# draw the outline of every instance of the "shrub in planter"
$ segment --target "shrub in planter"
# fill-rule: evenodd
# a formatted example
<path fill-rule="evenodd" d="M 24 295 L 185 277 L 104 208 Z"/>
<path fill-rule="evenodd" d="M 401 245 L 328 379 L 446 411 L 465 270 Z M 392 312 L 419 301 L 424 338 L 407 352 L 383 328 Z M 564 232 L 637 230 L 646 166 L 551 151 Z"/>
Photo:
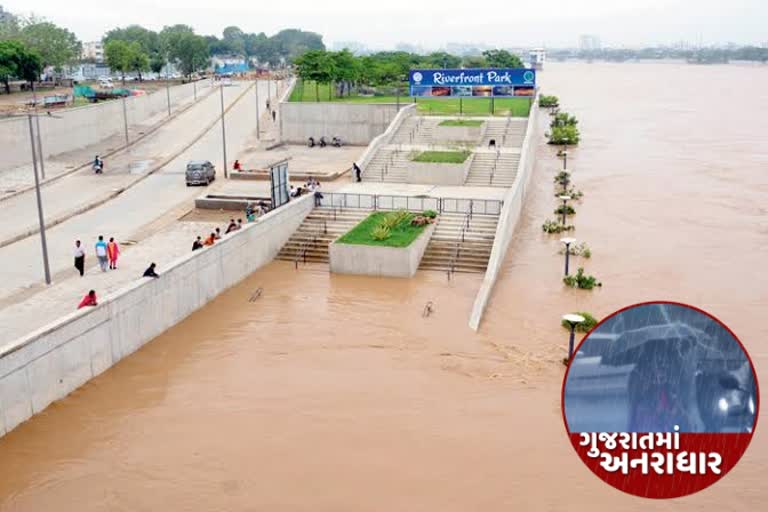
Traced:
<path fill-rule="evenodd" d="M 578 123 L 577 119 L 572 115 L 571 115 L 566 112 L 558 112 L 553 118 L 549 126 L 553 129 L 560 127 L 572 126 L 575 127 Z"/>
<path fill-rule="evenodd" d="M 388 239 L 391 235 L 391 229 L 383 225 L 378 225 L 373 228 L 370 233 L 371 238 L 379 241 Z"/>
<path fill-rule="evenodd" d="M 552 234 L 556 234 L 575 229 L 574 225 L 569 225 L 563 226 L 559 221 L 547 219 L 542 225 L 542 229 L 545 233 Z"/>
<path fill-rule="evenodd" d="M 437 212 L 433 210 L 424 210 L 426 211 L 422 212 L 422 216 L 434 219 L 435 218 L 437 217 Z"/>
<path fill-rule="evenodd" d="M 594 316 L 587 312 L 576 312 L 575 314 L 579 315 L 584 317 L 585 321 L 581 323 L 576 325 L 575 329 L 577 332 L 581 332 L 585 333 L 590 331 L 598 322 L 598 321 Z M 566 321 L 562 319 L 561 325 L 568 330 L 570 330 L 570 324 Z"/>
<path fill-rule="evenodd" d="M 560 171 L 554 178 L 555 183 L 559 184 L 565 188 L 570 184 L 570 173 L 566 171 Z"/>
<path fill-rule="evenodd" d="M 553 212 L 558 215 L 563 215 L 564 211 L 566 215 L 573 215 L 576 213 L 574 208 L 570 205 L 561 205 Z"/>
<path fill-rule="evenodd" d="M 412 214 L 404 210 L 399 210 L 392 212 L 388 213 L 382 220 L 380 225 L 389 229 L 394 229 L 398 226 L 411 220 Z"/>
<path fill-rule="evenodd" d="M 591 250 L 585 242 L 582 242 L 577 244 L 573 244 L 569 246 L 569 254 L 575 256 L 579 256 L 587 258 L 591 258 Z M 564 254 L 566 249 L 562 246 L 558 254 Z"/>
<path fill-rule="evenodd" d="M 574 200 L 581 200 L 585 194 L 581 190 L 577 190 L 573 187 L 562 192 L 557 192 L 554 194 L 556 198 L 561 195 L 566 195 L 570 196 Z"/>
<path fill-rule="evenodd" d="M 601 287 L 602 283 L 598 281 L 594 276 L 586 275 L 583 268 L 579 267 L 576 274 L 565 276 L 563 279 L 564 284 L 572 288 L 587 289 L 592 289 L 595 287 Z"/>
<path fill-rule="evenodd" d="M 579 143 L 580 137 L 579 131 L 577 127 L 573 125 L 568 125 L 562 126 L 553 127 L 549 135 L 549 144 L 558 145 L 576 145 Z"/>
<path fill-rule="evenodd" d="M 426 217 L 422 215 L 418 215 L 414 217 L 413 217 L 411 221 L 411 225 L 416 226 L 425 226 L 432 223 L 433 219 Z"/>
<path fill-rule="evenodd" d="M 540 107 L 545 108 L 553 108 L 559 106 L 559 101 L 557 96 L 551 95 L 541 95 L 539 103 Z"/>

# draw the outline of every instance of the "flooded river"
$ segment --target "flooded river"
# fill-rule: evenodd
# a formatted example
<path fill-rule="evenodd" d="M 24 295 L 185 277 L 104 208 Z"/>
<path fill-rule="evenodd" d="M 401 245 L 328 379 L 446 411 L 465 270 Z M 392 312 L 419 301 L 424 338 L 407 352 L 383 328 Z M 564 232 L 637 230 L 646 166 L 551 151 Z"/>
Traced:
<path fill-rule="evenodd" d="M 450 283 L 442 273 L 420 273 L 412 281 L 330 276 L 325 267 L 272 263 L 112 369 L 0 440 L 0 511 L 210 511 L 299 510 L 316 511 L 621 510 L 700 511 L 755 510 L 767 503 L 768 439 L 760 426 L 743 460 L 725 479 L 697 495 L 668 502 L 638 500 L 606 486 L 581 464 L 565 435 L 559 401 L 567 334 L 559 325 L 560 314 L 578 309 L 602 316 L 633 302 L 656 299 L 691 302 L 727 322 L 749 350 L 762 383 L 766 379 L 768 324 L 763 317 L 768 301 L 768 149 L 764 134 L 768 97 L 768 66 L 732 65 L 550 63 L 540 77 L 544 92 L 558 94 L 564 107 L 579 117 L 583 143 L 570 157 L 576 187 L 586 193 L 574 216 L 575 236 L 591 245 L 593 257 L 580 263 L 605 283 L 595 292 L 565 290 L 561 285 L 562 262 L 556 237 L 544 236 L 539 227 L 555 206 L 552 178 L 559 164 L 552 148 L 542 145 L 525 212 L 479 333 L 472 333 L 466 324 L 482 275 L 459 275 Z M 435 312 L 424 318 L 424 305 L 431 300 Z M 258 287 L 264 291 L 253 303 L 247 300 Z"/>

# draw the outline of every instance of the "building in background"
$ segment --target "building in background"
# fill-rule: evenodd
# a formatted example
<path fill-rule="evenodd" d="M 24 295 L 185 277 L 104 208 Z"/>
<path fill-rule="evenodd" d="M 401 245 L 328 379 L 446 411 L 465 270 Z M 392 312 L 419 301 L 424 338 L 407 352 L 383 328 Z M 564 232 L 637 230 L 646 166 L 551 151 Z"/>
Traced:
<path fill-rule="evenodd" d="M 529 55 L 528 64 L 530 68 L 537 70 L 542 70 L 546 59 L 546 50 L 543 48 L 535 48 L 530 50 L 528 54 Z"/>
<path fill-rule="evenodd" d="M 81 58 L 84 60 L 97 63 L 104 63 L 104 47 L 101 41 L 94 41 L 92 42 L 83 42 L 82 47 Z"/>
<path fill-rule="evenodd" d="M 579 49 L 582 51 L 593 51 L 602 49 L 601 42 L 599 37 L 595 35 L 591 34 L 584 34 L 579 37 Z"/>

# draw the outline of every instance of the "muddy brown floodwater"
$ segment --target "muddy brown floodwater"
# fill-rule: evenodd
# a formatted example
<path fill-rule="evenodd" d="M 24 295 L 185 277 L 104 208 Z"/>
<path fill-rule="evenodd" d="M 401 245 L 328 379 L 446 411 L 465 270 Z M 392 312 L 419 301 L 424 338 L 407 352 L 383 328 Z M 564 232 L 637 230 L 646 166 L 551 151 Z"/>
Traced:
<path fill-rule="evenodd" d="M 614 64 L 550 63 L 539 77 L 545 92 L 559 95 L 564 107 L 578 116 L 584 142 L 570 158 L 576 186 L 586 193 L 574 219 L 577 237 L 591 244 L 594 256 L 583 265 L 605 283 L 602 289 L 588 293 L 562 289 L 557 237 L 543 236 L 539 226 L 556 205 L 553 197 L 554 149 L 542 144 L 525 213 L 479 333 L 467 329 L 468 316 L 482 276 L 461 274 L 450 284 L 442 273 L 420 273 L 412 281 L 330 276 L 325 267 L 272 263 L 98 378 L 0 439 L 0 511 L 227 511 L 286 510 L 329 511 L 610 510 L 740 511 L 761 509 L 768 500 L 764 479 L 768 466 L 768 442 L 760 425 L 742 462 L 718 484 L 696 495 L 668 502 L 635 499 L 603 484 L 579 461 L 564 433 L 559 398 L 567 333 L 558 326 L 561 313 L 585 309 L 600 317 L 631 303 L 655 298 L 689 302 L 713 313 L 730 326 L 751 353 L 761 381 L 768 363 L 766 308 L 768 304 L 768 146 L 765 142 L 765 114 L 768 110 L 768 66 L 739 65 L 703 66 L 669 63 Z M 434 314 L 421 317 L 426 302 L 434 302 Z M 264 292 L 254 303 L 247 300 L 259 286 Z"/>

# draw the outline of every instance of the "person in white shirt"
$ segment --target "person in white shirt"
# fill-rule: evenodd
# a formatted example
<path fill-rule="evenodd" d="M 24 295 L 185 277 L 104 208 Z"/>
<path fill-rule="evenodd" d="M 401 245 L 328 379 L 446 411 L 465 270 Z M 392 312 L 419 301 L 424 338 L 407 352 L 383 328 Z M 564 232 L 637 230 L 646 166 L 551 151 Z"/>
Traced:
<path fill-rule="evenodd" d="M 77 239 L 75 243 L 74 254 L 74 264 L 75 268 L 79 271 L 81 277 L 83 277 L 84 273 L 85 252 L 81 245 L 81 241 Z"/>

